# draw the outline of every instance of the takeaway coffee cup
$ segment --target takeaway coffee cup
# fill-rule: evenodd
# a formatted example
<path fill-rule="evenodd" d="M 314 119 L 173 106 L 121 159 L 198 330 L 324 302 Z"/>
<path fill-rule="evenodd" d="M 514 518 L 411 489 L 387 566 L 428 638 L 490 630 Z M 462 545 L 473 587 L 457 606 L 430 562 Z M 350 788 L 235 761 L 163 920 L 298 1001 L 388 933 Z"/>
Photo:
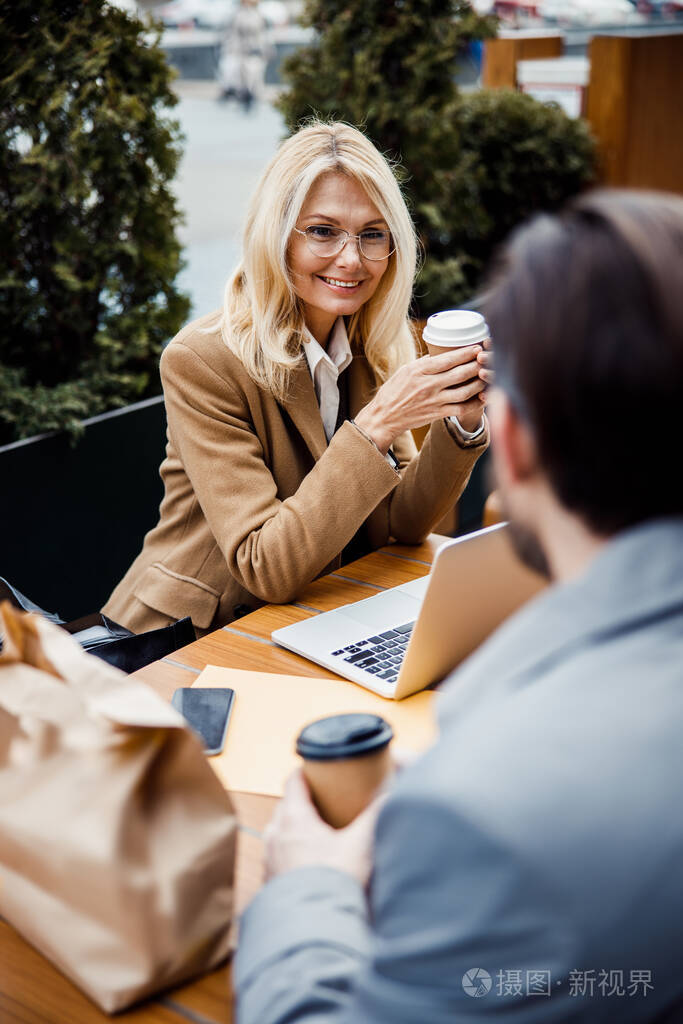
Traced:
<path fill-rule="evenodd" d="M 423 338 L 426 344 L 430 355 L 437 355 L 455 347 L 461 347 L 477 344 L 481 344 L 490 337 L 489 329 L 483 316 L 475 311 L 465 310 L 446 310 L 430 316 L 423 331 Z"/>
<path fill-rule="evenodd" d="M 336 829 L 345 827 L 370 803 L 377 790 L 393 770 L 394 765 L 388 748 L 393 735 L 392 727 L 380 716 L 362 713 L 338 715 L 317 720 L 304 728 L 297 739 L 296 750 L 303 759 L 303 772 L 309 786 L 313 800 L 323 820 Z"/>

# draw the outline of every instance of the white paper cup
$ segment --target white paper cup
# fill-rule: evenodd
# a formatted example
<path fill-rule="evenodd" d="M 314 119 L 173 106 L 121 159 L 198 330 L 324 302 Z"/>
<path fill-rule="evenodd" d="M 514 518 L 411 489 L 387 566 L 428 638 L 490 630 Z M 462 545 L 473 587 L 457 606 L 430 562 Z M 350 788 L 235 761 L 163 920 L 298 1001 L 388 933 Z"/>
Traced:
<path fill-rule="evenodd" d="M 489 329 L 483 316 L 479 313 L 469 310 L 447 310 L 431 315 L 428 320 L 423 332 L 423 338 L 426 344 L 430 355 L 437 355 L 453 348 L 481 344 L 490 337 Z"/>

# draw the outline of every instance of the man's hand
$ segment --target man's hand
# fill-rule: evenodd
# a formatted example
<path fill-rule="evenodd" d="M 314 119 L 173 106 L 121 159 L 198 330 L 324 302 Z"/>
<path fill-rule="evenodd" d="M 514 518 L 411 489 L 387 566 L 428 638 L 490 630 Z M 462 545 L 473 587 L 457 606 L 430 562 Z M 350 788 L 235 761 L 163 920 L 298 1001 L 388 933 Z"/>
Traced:
<path fill-rule="evenodd" d="M 332 867 L 352 875 L 363 885 L 367 885 L 372 867 L 372 855 L 375 823 L 383 799 L 380 795 L 349 825 L 342 829 L 334 829 L 322 821 L 311 799 L 307 784 L 300 769 L 287 782 L 284 796 L 264 834 L 265 844 L 265 866 L 267 879 L 299 867 L 314 866 Z"/>

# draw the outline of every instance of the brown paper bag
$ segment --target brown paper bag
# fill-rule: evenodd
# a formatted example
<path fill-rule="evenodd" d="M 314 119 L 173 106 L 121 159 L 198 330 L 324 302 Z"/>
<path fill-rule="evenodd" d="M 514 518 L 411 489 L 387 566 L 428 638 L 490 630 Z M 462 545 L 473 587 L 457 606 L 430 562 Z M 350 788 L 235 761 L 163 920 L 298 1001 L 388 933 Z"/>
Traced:
<path fill-rule="evenodd" d="M 218 964 L 229 952 L 228 932 L 232 914 L 236 823 L 229 798 L 207 763 L 200 744 L 178 713 L 151 689 L 82 651 L 67 633 L 37 615 L 18 613 L 6 602 L 0 608 L 4 650 L 0 657 L 0 914 L 106 1011 L 111 1012 Z"/>

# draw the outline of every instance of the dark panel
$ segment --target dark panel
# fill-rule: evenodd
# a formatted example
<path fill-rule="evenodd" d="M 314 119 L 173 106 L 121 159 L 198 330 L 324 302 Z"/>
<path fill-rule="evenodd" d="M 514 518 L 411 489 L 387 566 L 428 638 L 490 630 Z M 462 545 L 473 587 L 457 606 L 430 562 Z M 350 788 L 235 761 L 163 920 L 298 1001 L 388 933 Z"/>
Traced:
<path fill-rule="evenodd" d="M 490 450 L 487 450 L 478 460 L 472 472 L 469 482 L 458 503 L 458 522 L 456 535 L 462 535 L 480 529 L 482 525 L 483 506 L 493 486 L 491 478 Z"/>
<path fill-rule="evenodd" d="M 0 449 L 0 470 L 3 493 L 0 514 L 0 574 L 38 604 L 68 620 L 98 610 L 140 549 L 144 535 L 156 522 L 163 490 L 158 471 L 165 449 L 166 416 L 162 396 L 88 421 L 84 435 L 73 448 L 63 435 L 50 435 Z"/>

